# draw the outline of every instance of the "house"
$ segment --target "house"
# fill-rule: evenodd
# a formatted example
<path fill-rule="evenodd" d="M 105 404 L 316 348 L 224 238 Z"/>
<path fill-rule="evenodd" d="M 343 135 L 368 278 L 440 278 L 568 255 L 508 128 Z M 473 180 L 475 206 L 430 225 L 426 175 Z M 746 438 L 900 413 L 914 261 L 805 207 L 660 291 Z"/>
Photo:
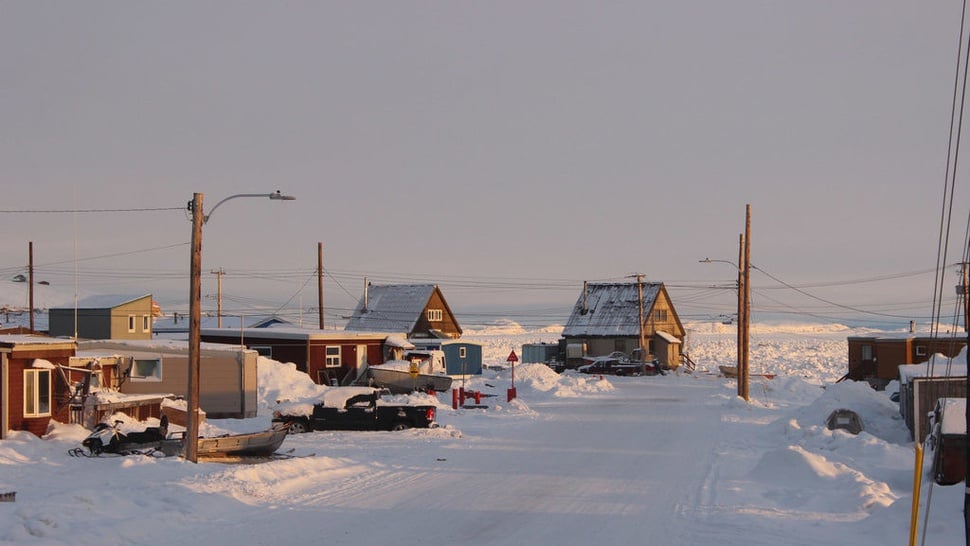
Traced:
<path fill-rule="evenodd" d="M 681 363 L 681 344 L 685 335 L 685 331 L 662 282 L 649 283 L 584 283 L 584 288 L 575 305 L 562 334 L 566 347 L 567 367 L 575 367 L 583 356 L 601 356 L 616 351 L 631 354 L 639 348 L 641 327 L 646 341 L 645 360 L 656 359 L 663 365 L 676 369 Z"/>
<path fill-rule="evenodd" d="M 151 293 L 144 295 L 106 295 L 89 297 L 78 301 L 75 306 L 61 307 L 53 307 L 49 309 L 49 334 L 53 337 L 66 337 L 84 339 L 152 339 L 152 319 L 153 305 Z"/>
<path fill-rule="evenodd" d="M 966 353 L 963 358 L 948 362 L 948 358 L 936 358 L 932 361 L 919 364 L 898 365 L 899 391 L 899 411 L 914 440 L 922 442 L 929 432 L 929 416 L 941 398 L 967 398 L 967 374 Z"/>
<path fill-rule="evenodd" d="M 847 338 L 848 346 L 848 370 L 845 378 L 858 381 L 867 381 L 875 387 L 881 389 L 891 381 L 899 378 L 899 365 L 920 364 L 928 361 L 931 355 L 939 354 L 953 358 L 966 346 L 967 340 L 966 336 L 920 336 L 909 334 L 896 336 L 887 335 L 871 336 L 851 336 Z"/>
<path fill-rule="evenodd" d="M 414 338 L 410 340 L 417 351 L 441 350 L 444 355 L 447 375 L 466 375 L 481 374 L 483 365 L 482 361 L 483 351 L 483 344 L 462 340 L 432 339 L 418 339 Z"/>
<path fill-rule="evenodd" d="M 58 373 L 58 366 L 66 366 L 76 351 L 76 341 L 41 336 L 23 335 L 0 335 L 0 438 L 5 438 L 9 430 L 29 431 L 38 436 L 46 434 L 51 419 L 63 422 L 69 422 L 69 400 L 71 396 L 71 382 Z"/>
<path fill-rule="evenodd" d="M 400 351 L 400 343 L 405 340 L 402 332 L 359 332 L 305 329 L 290 327 L 273 328 L 235 329 L 201 329 L 201 338 L 203 342 L 243 345 L 259 354 L 283 363 L 294 363 L 299 370 L 308 374 L 315 383 L 326 385 L 349 384 L 357 379 L 370 364 L 380 364 L 393 358 L 395 351 Z"/>
<path fill-rule="evenodd" d="M 264 315 L 224 316 L 220 318 L 216 316 L 200 316 L 200 328 L 229 328 L 238 330 L 242 328 L 265 328 L 277 326 L 293 326 L 291 322 L 275 314 Z M 189 332 L 189 315 L 175 313 L 170 316 L 159 317 L 155 319 L 152 328 L 152 333 L 156 337 L 185 338 Z"/>
<path fill-rule="evenodd" d="M 188 345 L 186 341 L 163 340 L 89 340 L 78 343 L 78 357 L 72 365 L 77 368 L 100 368 L 111 372 L 100 381 L 128 396 L 148 395 L 184 397 L 187 393 L 188 379 Z M 200 347 L 199 406 L 209 418 L 255 418 L 257 411 L 257 352 L 235 345 L 205 343 Z"/>
<path fill-rule="evenodd" d="M 346 331 L 405 332 L 408 338 L 460 338 L 462 330 L 444 298 L 438 286 L 433 284 L 407 285 L 374 285 L 368 284 L 361 300 L 345 327 Z"/>

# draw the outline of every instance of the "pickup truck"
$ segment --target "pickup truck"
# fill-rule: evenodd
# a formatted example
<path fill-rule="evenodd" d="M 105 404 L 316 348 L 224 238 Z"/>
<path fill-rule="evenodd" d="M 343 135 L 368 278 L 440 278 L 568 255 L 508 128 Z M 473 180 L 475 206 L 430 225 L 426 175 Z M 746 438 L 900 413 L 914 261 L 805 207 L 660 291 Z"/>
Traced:
<path fill-rule="evenodd" d="M 657 373 L 657 366 L 653 363 L 631 361 L 623 356 L 617 356 L 612 354 L 607 356 L 594 358 L 588 363 L 576 369 L 581 373 L 590 374 L 607 374 L 623 376 L 624 375 L 630 376 L 653 375 Z"/>
<path fill-rule="evenodd" d="M 382 390 L 370 387 L 332 387 L 326 391 L 322 399 L 309 406 L 305 404 L 285 404 L 274 413 L 273 423 L 289 423 L 289 433 L 300 433 L 318 430 L 353 430 L 374 431 L 378 430 L 395 431 L 411 428 L 431 428 L 435 426 L 436 407 L 432 405 L 407 405 L 382 403 L 380 399 Z"/>

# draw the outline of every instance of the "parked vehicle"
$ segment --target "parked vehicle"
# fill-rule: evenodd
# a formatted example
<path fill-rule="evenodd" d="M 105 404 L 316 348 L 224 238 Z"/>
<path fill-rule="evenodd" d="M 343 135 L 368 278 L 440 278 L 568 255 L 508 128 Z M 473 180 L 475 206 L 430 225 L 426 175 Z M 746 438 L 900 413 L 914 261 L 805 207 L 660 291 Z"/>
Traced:
<path fill-rule="evenodd" d="M 614 352 L 609 355 L 587 359 L 587 363 L 576 369 L 581 373 L 590 374 L 605 374 L 623 376 L 655 375 L 658 371 L 658 366 L 653 362 L 632 361 L 624 353 Z"/>
<path fill-rule="evenodd" d="M 432 405 L 414 405 L 386 404 L 381 401 L 382 390 L 370 387 L 333 387 L 326 391 L 322 400 L 313 404 L 312 409 L 299 404 L 283 407 L 274 412 L 273 423 L 287 423 L 290 433 L 300 433 L 318 430 L 402 430 L 410 428 L 430 428 L 435 426 L 436 407 Z"/>

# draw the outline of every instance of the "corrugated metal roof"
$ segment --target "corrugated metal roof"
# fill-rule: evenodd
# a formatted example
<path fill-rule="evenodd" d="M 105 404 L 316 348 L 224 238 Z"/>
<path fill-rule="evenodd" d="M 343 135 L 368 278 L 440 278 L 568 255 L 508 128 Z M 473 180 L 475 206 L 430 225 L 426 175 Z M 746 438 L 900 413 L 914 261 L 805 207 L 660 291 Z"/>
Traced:
<path fill-rule="evenodd" d="M 588 283 L 585 299 L 586 303 L 584 313 L 584 297 L 581 293 L 562 333 L 563 337 L 595 336 L 639 336 L 639 308 L 637 294 L 637 283 Z M 643 283 L 643 308 L 645 313 L 652 307 L 662 287 L 662 283 Z"/>
<path fill-rule="evenodd" d="M 363 298 L 359 303 L 353 315 L 344 328 L 349 331 L 398 331 L 411 332 L 424 311 L 436 287 L 433 283 L 419 285 L 372 285 L 368 287 L 367 309 L 365 313 Z"/>

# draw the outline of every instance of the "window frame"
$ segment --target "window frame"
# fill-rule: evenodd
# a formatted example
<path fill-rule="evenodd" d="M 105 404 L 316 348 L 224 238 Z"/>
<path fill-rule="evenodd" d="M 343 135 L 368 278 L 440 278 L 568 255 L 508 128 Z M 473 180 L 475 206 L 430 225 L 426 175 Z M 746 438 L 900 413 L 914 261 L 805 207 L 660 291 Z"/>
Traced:
<path fill-rule="evenodd" d="M 142 331 L 145 332 L 150 332 L 151 330 L 151 324 L 150 315 L 142 315 Z"/>
<path fill-rule="evenodd" d="M 342 347 L 338 345 L 327 345 L 324 352 L 325 356 L 324 368 L 331 369 L 342 367 Z M 333 350 L 337 351 L 334 353 L 330 352 Z"/>
<path fill-rule="evenodd" d="M 136 315 L 132 314 L 128 314 L 128 333 L 136 333 Z"/>
<path fill-rule="evenodd" d="M 50 368 L 25 368 L 23 377 L 24 383 L 23 416 L 26 418 L 34 418 L 47 417 L 51 416 L 52 404 L 51 379 L 52 377 Z M 43 386 L 40 381 L 41 377 L 46 377 L 46 393 L 42 393 Z"/>
<path fill-rule="evenodd" d="M 435 308 L 430 308 L 426 310 L 426 317 L 429 322 L 441 322 L 444 320 L 443 309 Z"/>

